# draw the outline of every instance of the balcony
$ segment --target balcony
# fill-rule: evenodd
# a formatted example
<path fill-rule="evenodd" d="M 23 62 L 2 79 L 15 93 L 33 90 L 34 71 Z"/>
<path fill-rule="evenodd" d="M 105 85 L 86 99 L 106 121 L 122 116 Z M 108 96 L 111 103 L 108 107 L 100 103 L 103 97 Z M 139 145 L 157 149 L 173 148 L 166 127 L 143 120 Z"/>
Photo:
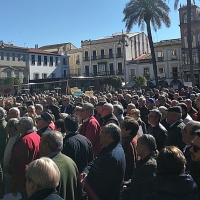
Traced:
<path fill-rule="evenodd" d="M 110 54 L 106 57 L 109 59 L 114 58 L 114 54 Z"/>
<path fill-rule="evenodd" d="M 179 72 L 173 72 L 169 73 L 171 74 L 170 78 L 175 79 L 179 79 L 180 77 L 179 76 Z"/>
<path fill-rule="evenodd" d="M 76 64 L 80 64 L 80 60 L 76 60 Z"/>
<path fill-rule="evenodd" d="M 89 61 L 90 58 L 87 56 L 88 57 L 84 57 L 84 61 Z"/>
<path fill-rule="evenodd" d="M 158 57 L 158 61 L 164 61 L 164 57 Z"/>
<path fill-rule="evenodd" d="M 123 53 L 117 53 L 116 56 L 116 58 L 122 58 L 123 57 Z"/>
<path fill-rule="evenodd" d="M 159 79 L 166 79 L 166 73 L 158 73 L 157 75 Z"/>
<path fill-rule="evenodd" d="M 97 56 L 95 55 L 96 56 L 92 56 L 91 59 L 93 60 L 97 60 Z"/>
<path fill-rule="evenodd" d="M 171 60 L 177 60 L 179 58 L 175 55 L 171 55 Z"/>
<path fill-rule="evenodd" d="M 91 74 L 93 73 L 86 73 L 88 74 L 84 73 L 83 75 L 87 77 L 88 75 L 88 77 L 91 76 L 91 77 L 95 76 L 93 77 L 98 76 L 110 76 L 115 75 L 115 74 L 120 76 L 123 75 L 124 75 L 124 70 L 120 71 L 115 71 L 117 72 L 113 71 L 102 71 L 98 72 Z"/>
<path fill-rule="evenodd" d="M 147 80 L 150 79 L 150 74 L 143 74 L 143 75 Z"/>
<path fill-rule="evenodd" d="M 100 54 L 99 59 L 106 59 L 106 55 L 101 55 Z"/>

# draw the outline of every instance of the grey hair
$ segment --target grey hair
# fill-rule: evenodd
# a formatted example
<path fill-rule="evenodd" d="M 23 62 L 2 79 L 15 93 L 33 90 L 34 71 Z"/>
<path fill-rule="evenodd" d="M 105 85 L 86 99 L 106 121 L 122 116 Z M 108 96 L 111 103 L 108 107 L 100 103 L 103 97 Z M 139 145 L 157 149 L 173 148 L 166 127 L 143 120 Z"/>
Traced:
<path fill-rule="evenodd" d="M 19 123 L 19 120 L 17 118 L 13 118 L 9 120 L 7 124 L 8 125 L 13 128 L 15 128 L 13 129 L 17 131 L 17 127 Z"/>
<path fill-rule="evenodd" d="M 0 107 L 0 119 L 4 119 L 6 116 L 6 110 L 4 108 Z"/>
<path fill-rule="evenodd" d="M 160 106 L 158 109 L 162 114 L 167 115 L 167 111 L 168 112 L 166 107 L 164 106 Z"/>
<path fill-rule="evenodd" d="M 131 103 L 130 103 L 126 106 L 132 106 L 134 110 L 136 108 L 135 104 Z"/>
<path fill-rule="evenodd" d="M 109 109 L 112 114 L 114 110 L 114 109 L 112 104 L 110 103 L 106 103 L 102 106 L 105 106 Z"/>
<path fill-rule="evenodd" d="M 50 143 L 49 142 L 49 147 L 52 152 L 62 151 L 63 147 L 63 136 L 61 132 L 53 130 L 45 132 L 44 132 L 42 136 L 44 136 L 46 141 L 47 139 Z"/>
<path fill-rule="evenodd" d="M 187 99 L 184 101 L 190 104 L 192 104 L 192 101 L 189 99 Z"/>
<path fill-rule="evenodd" d="M 153 109 L 149 111 L 155 113 L 155 115 L 158 119 L 159 117 L 159 122 L 162 116 L 162 113 L 157 109 Z"/>
<path fill-rule="evenodd" d="M 200 131 L 200 122 L 193 120 L 192 120 L 187 123 L 192 125 L 191 133 L 190 131 L 191 136 L 192 135 L 195 135 L 197 130 L 199 133 Z"/>
<path fill-rule="evenodd" d="M 124 113 L 124 109 L 122 105 L 118 104 L 114 104 L 113 107 L 113 108 L 117 110 L 117 114 L 120 115 L 118 114 L 123 114 Z"/>
<path fill-rule="evenodd" d="M 10 111 L 15 111 L 17 114 L 19 118 L 20 115 L 20 111 L 17 107 L 13 107 L 8 110 Z"/>
<path fill-rule="evenodd" d="M 144 96 L 140 97 L 139 97 L 138 101 L 140 99 L 144 102 L 146 102 L 146 100 Z"/>
<path fill-rule="evenodd" d="M 94 114 L 94 105 L 90 103 L 84 103 L 82 107 L 83 108 L 90 112 L 93 116 Z"/>
<path fill-rule="evenodd" d="M 33 129 L 34 125 L 33 119 L 30 117 L 22 117 L 21 119 L 20 117 L 19 123 L 25 127 L 27 128 L 27 130 Z"/>
<path fill-rule="evenodd" d="M 175 102 L 176 106 L 180 103 L 176 100 L 172 100 L 172 103 Z"/>
<path fill-rule="evenodd" d="M 103 129 L 105 132 L 110 134 L 112 138 L 115 142 L 120 142 L 121 138 L 121 129 L 116 124 L 112 123 L 105 125 Z"/>
<path fill-rule="evenodd" d="M 68 115 L 67 113 L 60 113 L 60 118 L 64 120 Z"/>
<path fill-rule="evenodd" d="M 146 146 L 149 150 L 149 151 L 153 151 L 152 152 L 157 150 L 156 140 L 155 139 L 152 135 L 148 134 L 143 134 L 143 135 L 138 138 L 138 139 L 141 144 Z"/>
<path fill-rule="evenodd" d="M 39 109 L 38 108 L 43 110 L 43 106 L 40 104 L 35 104 L 35 109 Z"/>

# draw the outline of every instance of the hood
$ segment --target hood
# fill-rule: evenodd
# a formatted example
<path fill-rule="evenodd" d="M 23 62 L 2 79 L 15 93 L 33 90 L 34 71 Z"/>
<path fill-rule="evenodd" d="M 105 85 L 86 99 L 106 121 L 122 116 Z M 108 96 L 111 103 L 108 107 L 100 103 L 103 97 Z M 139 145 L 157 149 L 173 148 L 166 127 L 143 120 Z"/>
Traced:
<path fill-rule="evenodd" d="M 180 174 L 182 175 L 167 176 L 157 175 L 154 180 L 154 192 L 159 193 L 163 193 L 175 195 L 181 195 L 195 192 L 198 188 L 198 187 L 192 178 L 189 174 Z"/>

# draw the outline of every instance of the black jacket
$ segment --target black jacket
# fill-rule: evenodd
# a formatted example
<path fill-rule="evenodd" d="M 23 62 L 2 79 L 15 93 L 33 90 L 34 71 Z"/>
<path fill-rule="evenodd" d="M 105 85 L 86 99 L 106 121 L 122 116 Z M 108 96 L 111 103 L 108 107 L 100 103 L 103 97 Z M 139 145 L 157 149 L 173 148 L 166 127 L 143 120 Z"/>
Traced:
<path fill-rule="evenodd" d="M 112 113 L 110 113 L 110 114 L 104 117 L 103 116 L 103 121 L 102 126 L 105 126 L 108 122 L 112 121 L 112 123 L 114 123 L 119 126 L 119 122 L 116 116 Z"/>
<path fill-rule="evenodd" d="M 71 104 L 66 105 L 68 106 L 61 106 L 60 110 L 62 114 L 63 113 L 72 114 L 74 109 L 74 106 Z"/>
<path fill-rule="evenodd" d="M 141 118 L 141 120 L 145 123 L 147 127 L 149 126 L 148 122 L 148 118 L 149 110 L 145 107 L 147 106 L 141 106 L 143 107 L 139 107 Z"/>
<path fill-rule="evenodd" d="M 154 180 L 153 182 L 154 192 L 148 195 L 143 199 L 148 200 L 199 200 L 199 197 L 198 188 L 196 184 L 190 175 L 186 174 L 180 174 L 182 175 L 165 176 L 161 175 L 157 175 Z"/>
<path fill-rule="evenodd" d="M 167 131 L 164 126 L 160 123 L 157 126 L 153 127 L 152 128 L 151 124 L 148 130 L 148 134 L 150 134 L 155 138 L 157 146 L 158 151 L 159 151 L 164 147 L 164 143 L 168 133 L 167 132 Z"/>
<path fill-rule="evenodd" d="M 51 111 L 54 116 L 56 121 L 57 120 L 60 119 L 60 108 L 53 104 L 52 105 L 46 106 L 46 109 L 52 110 Z"/>
<path fill-rule="evenodd" d="M 83 172 L 82 171 L 93 159 L 93 150 L 92 143 L 86 137 L 75 132 L 70 132 L 72 133 L 67 134 L 63 140 L 63 149 L 62 153 L 71 158 L 76 164 L 78 168 L 79 172 Z"/>

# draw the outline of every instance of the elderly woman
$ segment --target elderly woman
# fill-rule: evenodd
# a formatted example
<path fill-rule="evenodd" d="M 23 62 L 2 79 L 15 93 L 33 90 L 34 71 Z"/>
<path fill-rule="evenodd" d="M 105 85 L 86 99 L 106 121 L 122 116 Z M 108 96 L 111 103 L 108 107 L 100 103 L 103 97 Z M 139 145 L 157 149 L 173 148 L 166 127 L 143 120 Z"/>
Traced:
<path fill-rule="evenodd" d="M 42 158 L 35 160 L 28 165 L 28 168 L 26 174 L 27 181 L 26 182 L 26 188 L 28 196 L 28 200 L 61 200 L 63 199 L 56 194 L 55 195 L 55 190 L 59 183 L 60 179 L 60 172 L 57 166 L 50 158 L 42 157 Z"/>

